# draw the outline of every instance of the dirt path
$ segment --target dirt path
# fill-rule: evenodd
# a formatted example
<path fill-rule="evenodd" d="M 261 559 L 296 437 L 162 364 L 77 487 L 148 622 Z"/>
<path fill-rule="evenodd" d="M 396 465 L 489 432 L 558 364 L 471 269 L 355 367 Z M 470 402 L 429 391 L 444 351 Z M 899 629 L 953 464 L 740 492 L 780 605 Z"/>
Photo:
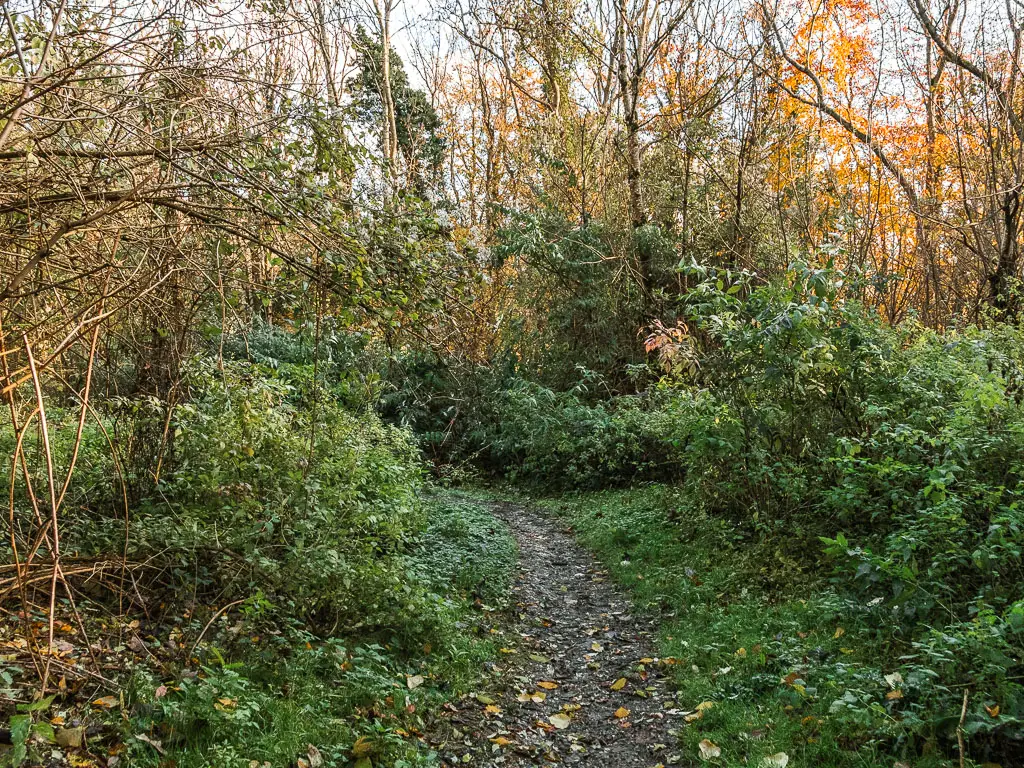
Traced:
<path fill-rule="evenodd" d="M 490 686 L 450 708 L 442 737 L 435 743 L 445 765 L 516 766 L 563 764 L 593 768 L 652 768 L 659 764 L 670 765 L 679 761 L 674 733 L 686 713 L 677 708 L 660 674 L 651 623 L 635 615 L 629 600 L 607 581 L 607 576 L 599 564 L 579 546 L 557 521 L 518 504 L 494 503 L 493 513 L 508 524 L 519 543 L 520 564 L 512 602 L 516 618 L 506 634 L 507 651 L 495 666 Z"/>

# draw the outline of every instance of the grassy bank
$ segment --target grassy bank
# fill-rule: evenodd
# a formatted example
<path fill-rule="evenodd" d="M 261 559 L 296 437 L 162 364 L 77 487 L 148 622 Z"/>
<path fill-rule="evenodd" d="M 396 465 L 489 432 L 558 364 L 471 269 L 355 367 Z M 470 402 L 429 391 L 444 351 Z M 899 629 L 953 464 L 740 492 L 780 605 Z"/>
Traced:
<path fill-rule="evenodd" d="M 892 617 L 901 608 L 890 600 L 844 596 L 826 580 L 808 576 L 780 551 L 757 545 L 739 535 L 728 524 L 699 514 L 682 491 L 658 485 L 632 490 L 574 495 L 540 502 L 572 525 L 581 541 L 595 551 L 618 581 L 628 587 L 640 608 L 661 616 L 661 650 L 679 688 L 678 707 L 694 712 L 679 733 L 685 752 L 697 764 L 704 739 L 722 749 L 718 764 L 734 766 L 784 764 L 812 766 L 893 766 L 894 760 L 918 767 L 955 765 L 960 708 L 944 706 L 969 691 L 963 730 L 969 764 L 997 763 L 1005 767 L 1021 764 L 1018 720 L 1001 712 L 1000 701 L 1020 691 L 1013 679 L 998 689 L 992 668 L 1013 667 L 993 637 L 993 624 L 984 617 L 939 631 L 923 626 L 909 634 Z M 979 686 L 962 686 L 964 675 L 973 675 Z"/>

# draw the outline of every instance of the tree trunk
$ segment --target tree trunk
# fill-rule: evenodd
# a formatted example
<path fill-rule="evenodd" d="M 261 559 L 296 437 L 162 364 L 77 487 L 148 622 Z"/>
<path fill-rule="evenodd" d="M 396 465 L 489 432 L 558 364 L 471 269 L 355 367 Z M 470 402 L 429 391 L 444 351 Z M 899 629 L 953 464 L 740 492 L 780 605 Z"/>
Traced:
<path fill-rule="evenodd" d="M 639 96 L 641 72 L 629 68 L 626 36 L 627 26 L 627 13 L 626 0 L 620 0 L 618 8 L 618 79 L 623 111 L 623 121 L 625 132 L 626 176 L 628 192 L 628 211 L 633 233 L 647 223 L 643 207 L 641 184 L 641 167 L 640 128 L 637 103 Z M 643 249 L 637 249 L 638 286 L 645 297 L 650 293 L 650 255 Z"/>
<path fill-rule="evenodd" d="M 382 143 L 385 155 L 386 167 L 385 175 L 389 183 L 393 175 L 397 152 L 397 131 L 394 100 L 392 92 L 390 62 L 390 14 L 391 8 L 388 0 L 377 0 L 377 7 L 381 32 L 382 62 L 382 75 L 381 92 L 384 115 L 382 130 L 383 138 Z"/>
<path fill-rule="evenodd" d="M 1019 311 L 1019 287 L 1017 283 L 1019 279 L 1019 251 L 1018 247 L 1020 200 L 1018 191 L 1011 191 L 1004 196 L 1000 212 L 1002 218 L 998 257 L 996 267 L 989 278 L 992 304 L 999 314 L 1000 319 L 1015 320 Z"/>

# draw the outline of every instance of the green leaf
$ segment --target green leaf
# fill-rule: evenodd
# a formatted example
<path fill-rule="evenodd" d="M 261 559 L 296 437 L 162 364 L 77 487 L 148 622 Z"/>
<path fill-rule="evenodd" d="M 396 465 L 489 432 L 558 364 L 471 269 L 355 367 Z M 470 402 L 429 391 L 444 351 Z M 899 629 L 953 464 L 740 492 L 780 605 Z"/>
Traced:
<path fill-rule="evenodd" d="M 31 716 L 26 714 L 12 715 L 9 721 L 11 736 L 12 749 L 11 758 L 11 765 L 16 768 L 22 764 L 27 757 L 27 741 L 31 732 L 32 722 Z"/>

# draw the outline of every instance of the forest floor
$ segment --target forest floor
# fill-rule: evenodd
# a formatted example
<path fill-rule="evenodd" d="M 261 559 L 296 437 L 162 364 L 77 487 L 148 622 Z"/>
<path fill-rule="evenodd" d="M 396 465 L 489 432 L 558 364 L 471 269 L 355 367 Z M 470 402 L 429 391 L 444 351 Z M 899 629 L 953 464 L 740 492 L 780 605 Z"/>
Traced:
<path fill-rule="evenodd" d="M 678 763 L 678 728 L 696 713 L 678 708 L 666 683 L 665 662 L 656 658 L 656 624 L 636 613 L 629 599 L 611 583 L 607 571 L 576 542 L 563 521 L 518 503 L 491 502 L 492 513 L 507 524 L 518 542 L 519 562 L 501 657 L 494 667 L 488 686 L 449 707 L 430 739 L 445 765 L 520 766 L 551 763 L 598 768 L 650 768 Z"/>

